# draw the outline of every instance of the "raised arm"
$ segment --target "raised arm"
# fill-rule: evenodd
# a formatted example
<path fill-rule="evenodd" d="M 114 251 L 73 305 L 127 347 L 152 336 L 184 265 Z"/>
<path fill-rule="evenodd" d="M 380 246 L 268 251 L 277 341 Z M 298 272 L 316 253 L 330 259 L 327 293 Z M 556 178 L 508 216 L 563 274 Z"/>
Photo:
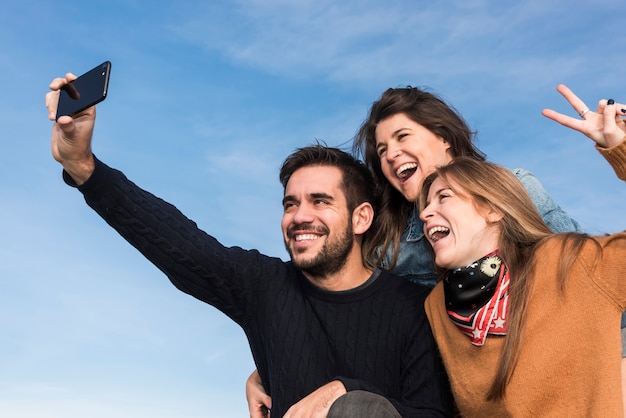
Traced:
<path fill-rule="evenodd" d="M 53 156 L 78 185 L 82 184 L 90 177 L 94 170 L 95 164 L 91 148 L 91 141 L 95 122 L 96 110 L 94 106 L 72 117 L 62 115 L 52 128 L 52 152 Z M 46 94 L 46 106 L 48 110 L 48 119 L 55 121 L 60 88 L 77 78 L 71 73 L 67 73 L 65 77 L 54 79 L 49 86 L 52 91 Z"/>
<path fill-rule="evenodd" d="M 550 109 L 544 109 L 542 112 L 543 115 L 565 126 L 580 132 L 592 140 L 601 148 L 611 148 L 621 143 L 626 137 L 626 123 L 622 116 L 626 116 L 626 105 L 617 103 L 612 100 L 603 99 L 599 101 L 597 108 L 595 112 L 589 109 L 581 99 L 577 96 L 565 85 L 562 84 L 557 87 L 557 91 L 568 101 L 575 111 L 579 114 L 579 118 L 572 117 L 562 114 Z"/>

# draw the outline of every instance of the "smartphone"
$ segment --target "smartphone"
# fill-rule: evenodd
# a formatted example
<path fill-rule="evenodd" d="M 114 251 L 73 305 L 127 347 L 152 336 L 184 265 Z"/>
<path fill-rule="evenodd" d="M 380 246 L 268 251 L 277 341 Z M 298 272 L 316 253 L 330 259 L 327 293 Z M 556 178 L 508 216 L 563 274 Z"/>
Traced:
<path fill-rule="evenodd" d="M 106 61 L 82 75 L 72 82 L 67 84 L 61 88 L 59 98 L 56 118 L 66 115 L 72 116 L 102 101 L 106 98 L 108 89 L 111 66 L 110 61 Z"/>

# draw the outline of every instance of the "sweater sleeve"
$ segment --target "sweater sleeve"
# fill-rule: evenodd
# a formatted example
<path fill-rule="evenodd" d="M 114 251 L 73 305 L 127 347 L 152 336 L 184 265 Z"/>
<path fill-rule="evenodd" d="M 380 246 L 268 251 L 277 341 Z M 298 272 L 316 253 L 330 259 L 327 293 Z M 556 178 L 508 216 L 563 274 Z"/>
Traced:
<path fill-rule="evenodd" d="M 626 232 L 622 232 L 598 238 L 602 248 L 602 258 L 593 264 L 595 267 L 595 276 L 597 281 L 607 284 L 610 290 L 607 293 L 613 297 L 622 310 L 626 309 L 626 280 L 623 279 L 626 275 Z M 609 163 L 614 170 L 619 179 L 626 181 L 626 140 L 621 143 L 611 148 L 604 148 L 596 146 L 596 148 L 600 153 Z"/>
<path fill-rule="evenodd" d="M 187 218 L 172 205 L 140 188 L 130 181 L 120 172 L 109 167 L 97 159 L 94 172 L 87 182 L 78 187 L 89 206 L 93 209 L 127 241 L 163 272 L 178 289 L 216 307 L 241 325 L 254 310 L 255 296 L 267 281 L 259 279 L 277 269 L 285 268 L 281 260 L 268 257 L 253 250 L 249 251 L 236 247 L 226 248 L 213 237 L 200 230 L 195 223 Z M 64 180 L 70 185 L 75 186 L 69 176 L 64 171 Z"/>
<path fill-rule="evenodd" d="M 614 170 L 617 176 L 622 180 L 626 181 L 626 140 L 615 146 L 610 148 L 606 148 L 600 147 L 596 145 L 596 148 L 600 153 L 609 163 Z"/>

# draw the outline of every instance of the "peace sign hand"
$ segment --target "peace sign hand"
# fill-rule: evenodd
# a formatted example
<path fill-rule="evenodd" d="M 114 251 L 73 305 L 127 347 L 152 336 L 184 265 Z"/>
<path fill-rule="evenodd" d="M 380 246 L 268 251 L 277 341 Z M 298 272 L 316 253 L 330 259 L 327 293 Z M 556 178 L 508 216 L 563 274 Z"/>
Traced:
<path fill-rule="evenodd" d="M 609 148 L 619 144 L 626 139 L 626 121 L 620 117 L 626 115 L 626 105 L 616 103 L 612 100 L 600 100 L 596 111 L 591 111 L 580 98 L 579 98 L 565 85 L 562 84 L 557 87 L 557 91 L 562 95 L 579 114 L 582 119 L 575 118 L 562 114 L 550 109 L 544 109 L 542 112 L 543 115 L 565 126 L 580 132 L 597 143 L 598 147 Z"/>

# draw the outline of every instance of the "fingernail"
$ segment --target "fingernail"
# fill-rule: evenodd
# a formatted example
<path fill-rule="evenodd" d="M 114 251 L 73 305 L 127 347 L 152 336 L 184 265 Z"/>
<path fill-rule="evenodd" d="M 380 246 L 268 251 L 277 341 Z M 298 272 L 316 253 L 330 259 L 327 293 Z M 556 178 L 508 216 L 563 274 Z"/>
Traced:
<path fill-rule="evenodd" d="M 616 102 L 612 99 L 609 99 L 607 102 L 607 105 L 612 105 Z"/>
<path fill-rule="evenodd" d="M 626 115 L 626 109 L 620 109 L 622 113 L 625 113 Z"/>

